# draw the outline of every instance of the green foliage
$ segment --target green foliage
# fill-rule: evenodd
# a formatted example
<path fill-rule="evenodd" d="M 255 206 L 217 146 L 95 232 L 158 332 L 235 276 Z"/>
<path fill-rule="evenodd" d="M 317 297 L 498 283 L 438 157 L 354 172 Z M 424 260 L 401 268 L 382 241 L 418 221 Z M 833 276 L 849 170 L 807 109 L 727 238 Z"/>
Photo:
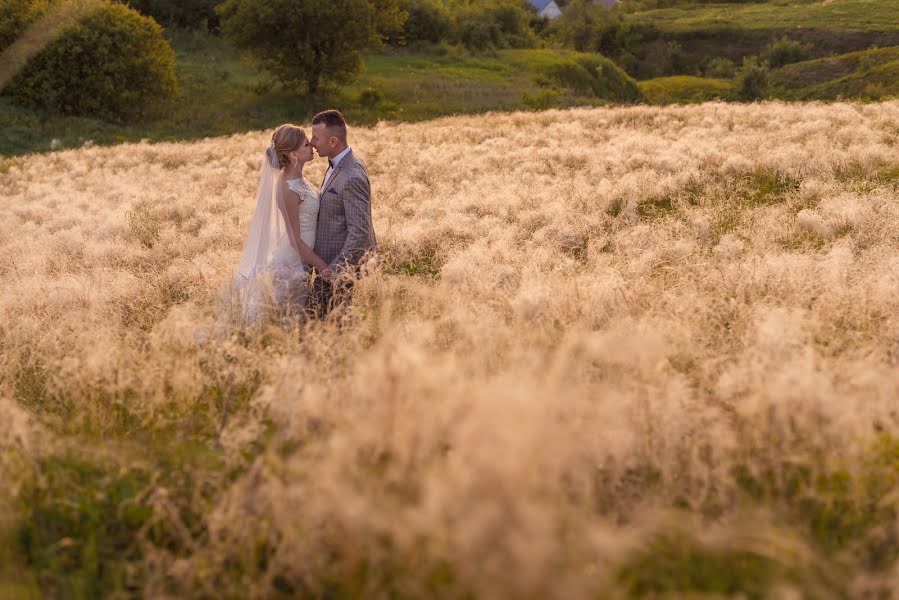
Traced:
<path fill-rule="evenodd" d="M 731 59 L 724 57 L 717 57 L 710 60 L 705 66 L 704 72 L 707 77 L 713 78 L 728 79 L 733 77 L 736 72 L 736 65 Z"/>
<path fill-rule="evenodd" d="M 603 39 L 616 20 L 616 14 L 597 3 L 586 0 L 574 0 L 565 7 L 562 15 L 553 21 L 549 30 L 556 40 L 566 47 L 581 52 L 587 52 L 598 51 L 603 44 Z"/>
<path fill-rule="evenodd" d="M 771 87 L 773 96 L 786 99 L 813 99 L 834 100 L 840 98 L 849 99 L 876 100 L 899 95 L 899 46 L 868 50 L 791 64 L 771 72 Z"/>
<path fill-rule="evenodd" d="M 680 75 L 676 76 L 657 78 L 639 82 L 639 88 L 651 104 L 671 104 L 680 103 L 687 104 L 704 102 L 716 99 L 730 100 L 734 98 L 734 86 L 732 82 L 725 79 L 705 78 Z"/>
<path fill-rule="evenodd" d="M 17 534 L 19 550 L 38 579 L 41 589 L 49 597 L 86 598 L 106 597 L 111 593 L 125 591 L 131 583 L 126 565 L 136 562 L 141 556 L 139 532 L 149 521 L 153 514 L 152 508 L 140 502 L 139 495 L 149 483 L 150 477 L 146 471 L 136 470 L 121 471 L 113 465 L 104 465 L 69 457 L 61 456 L 45 459 L 40 466 L 41 474 L 19 496 L 19 506 L 22 516 Z"/>
<path fill-rule="evenodd" d="M 613 59 L 628 72 L 635 70 L 640 59 L 644 58 L 649 48 L 649 43 L 658 37 L 658 32 L 653 26 L 646 26 L 625 18 L 618 10 L 606 8 L 589 0 L 574 0 L 564 8 L 562 16 L 553 21 L 547 30 L 547 36 L 564 47 L 584 52 L 598 52 Z"/>
<path fill-rule="evenodd" d="M 378 45 L 380 40 L 376 22 L 376 9 L 370 0 L 331 0 L 327 2 L 303 2 L 298 4 L 288 0 L 226 0 L 219 8 L 224 34 L 237 45 L 248 50 L 257 61 L 285 84 L 305 83 L 309 95 L 317 93 L 322 82 L 347 83 L 362 71 L 362 63 L 360 52 Z"/>
<path fill-rule="evenodd" d="M 597 55 L 580 55 L 569 61 L 557 63 L 546 68 L 545 75 L 550 81 L 559 85 L 564 88 L 569 88 L 580 95 L 590 96 L 622 102 L 635 102 L 641 100 L 643 96 L 635 81 L 609 60 Z"/>
<path fill-rule="evenodd" d="M 536 37 L 530 27 L 531 16 L 522 3 L 512 0 L 489 0 L 485 2 L 471 3 L 456 9 L 453 14 L 454 21 L 450 40 L 462 45 L 470 50 L 481 51 L 505 48 L 522 48 L 533 47 L 536 43 Z"/>
<path fill-rule="evenodd" d="M 428 42 L 437 43 L 447 39 L 453 26 L 450 14 L 443 4 L 434 0 L 410 0 L 406 7 L 408 17 L 405 23 L 404 32 L 407 42 Z"/>
<path fill-rule="evenodd" d="M 174 69 L 175 56 L 157 23 L 124 6 L 114 4 L 100 7 L 83 18 L 40 52 L 4 89 L 4 94 L 20 104 L 60 114 L 91 116 L 115 122 L 141 119 L 158 115 L 177 91 Z"/>
<path fill-rule="evenodd" d="M 383 91 L 377 88 L 365 88 L 359 95 L 358 102 L 362 107 L 370 109 L 375 107 L 384 101 L 384 96 Z"/>
<path fill-rule="evenodd" d="M 590 90 L 584 95 L 569 89 L 544 90 L 534 84 L 538 79 L 558 88 L 546 75 L 551 66 L 576 61 L 578 53 L 551 49 L 505 49 L 490 55 L 473 55 L 461 48 L 446 46 L 415 51 L 393 50 L 365 57 L 365 71 L 358 81 L 337 89 L 324 89 L 316 96 L 297 95 L 293 88 L 283 89 L 270 85 L 267 74 L 244 61 L 240 52 L 219 36 L 181 30 L 173 35 L 172 43 L 178 55 L 176 66 L 181 93 L 174 108 L 161 120 L 119 125 L 82 117 L 66 117 L 16 106 L 0 97 L 0 153 L 11 155 L 50 150 L 51 139 L 59 139 L 58 148 L 77 148 L 89 140 L 101 145 L 127 141 L 192 139 L 266 128 L 281 122 L 307 119 L 328 106 L 340 106 L 353 123 L 369 125 L 385 119 L 416 121 L 452 114 L 530 109 L 536 106 L 525 100 L 525 93 L 538 98 L 549 107 L 587 106 L 615 102 L 615 97 L 599 98 Z M 137 243 L 145 236 L 139 221 L 134 221 L 135 228 L 128 232 Z M 624 90 L 634 80 L 616 68 L 608 76 L 618 73 L 625 79 L 614 88 Z M 374 98 L 364 91 L 375 90 L 382 98 L 372 105 Z"/>
<path fill-rule="evenodd" d="M 619 578 L 630 593 L 638 597 L 652 596 L 662 593 L 672 593 L 699 592 L 709 594 L 732 595 L 739 593 L 742 597 L 757 599 L 766 598 L 781 570 L 776 562 L 754 552 L 736 549 L 716 549 L 706 547 L 682 536 L 669 535 L 659 537 L 652 541 L 647 550 L 628 564 L 621 570 Z"/>
<path fill-rule="evenodd" d="M 756 57 L 751 57 L 744 60 L 736 76 L 736 82 L 737 92 L 740 99 L 750 101 L 763 99 L 767 96 L 769 81 L 769 70 L 766 64 Z"/>
<path fill-rule="evenodd" d="M 145 15 L 150 16 L 166 27 L 176 27 L 192 29 L 211 30 L 217 29 L 219 22 L 215 9 L 220 0 L 123 0 L 123 2 Z"/>
<path fill-rule="evenodd" d="M 48 9 L 52 0 L 0 0 L 0 51 L 4 50 L 30 25 L 39 19 Z"/>
<path fill-rule="evenodd" d="M 764 57 L 771 68 L 776 68 L 805 60 L 809 57 L 812 47 L 810 43 L 802 43 L 788 38 L 785 36 L 770 45 L 766 51 Z"/>
<path fill-rule="evenodd" d="M 546 110 L 558 107 L 561 101 L 561 95 L 558 90 L 551 88 L 543 88 L 538 93 L 534 94 L 525 91 L 522 95 L 522 102 L 529 108 L 533 110 Z"/>
<path fill-rule="evenodd" d="M 666 32 L 686 32 L 725 30 L 758 30 L 781 31 L 803 28 L 836 31 L 894 32 L 896 27 L 896 15 L 899 10 L 899 0 L 881 0 L 874 2 L 867 0 L 841 0 L 829 2 L 800 2 L 778 3 L 775 8 L 770 2 L 741 2 L 724 10 L 715 3 L 684 0 L 662 8 L 640 11 L 630 15 L 636 21 L 653 25 Z M 635 5 L 631 8 L 637 12 L 640 7 Z M 621 4 L 627 5 L 632 2 L 627 0 Z"/>
<path fill-rule="evenodd" d="M 665 62 L 665 68 L 667 72 L 672 74 L 677 73 L 682 73 L 687 67 L 687 61 L 682 44 L 677 41 L 670 41 L 666 43 Z"/>
<path fill-rule="evenodd" d="M 776 204 L 784 201 L 787 195 L 798 192 L 801 185 L 801 180 L 789 174 L 773 169 L 757 169 L 745 177 L 746 189 L 743 195 L 743 200 L 750 206 L 759 206 Z"/>
<path fill-rule="evenodd" d="M 408 12 L 405 7 L 407 0 L 369 0 L 373 7 L 373 13 L 374 25 L 377 35 L 381 41 L 386 43 L 397 44 L 404 40 L 404 26 L 408 16 Z"/>
<path fill-rule="evenodd" d="M 397 251 L 393 254 L 386 255 L 384 268 L 386 273 L 405 275 L 411 277 L 419 277 L 427 279 L 438 279 L 444 261 L 437 254 L 434 249 L 424 248 L 411 251 Z"/>
<path fill-rule="evenodd" d="M 859 563 L 871 569 L 884 569 L 899 557 L 899 542 L 892 536 L 884 536 L 884 531 L 893 524 L 896 516 L 894 492 L 897 483 L 899 444 L 893 436 L 881 436 L 870 447 L 863 462 L 851 471 L 843 468 L 785 459 L 771 462 L 763 468 L 751 468 L 744 464 L 735 464 L 732 475 L 740 490 L 755 502 L 764 503 L 772 507 L 786 520 L 792 523 L 826 555 L 834 556 L 849 550 Z"/>

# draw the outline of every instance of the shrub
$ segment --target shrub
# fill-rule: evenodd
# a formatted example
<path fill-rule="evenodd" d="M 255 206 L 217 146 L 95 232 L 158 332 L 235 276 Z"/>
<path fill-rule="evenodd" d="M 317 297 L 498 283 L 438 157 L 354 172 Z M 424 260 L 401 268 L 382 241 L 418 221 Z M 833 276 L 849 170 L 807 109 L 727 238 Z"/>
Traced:
<path fill-rule="evenodd" d="M 560 106 L 561 96 L 558 90 L 553 88 L 545 88 L 536 94 L 532 94 L 525 92 L 522 96 L 522 102 L 529 108 L 533 110 L 546 110 Z"/>
<path fill-rule="evenodd" d="M 800 62 L 809 58 L 812 45 L 791 40 L 785 36 L 771 44 L 765 52 L 764 57 L 771 68 L 776 68 L 784 66 L 791 63 Z"/>
<path fill-rule="evenodd" d="M 529 25 L 532 15 L 519 3 L 506 0 L 494 0 L 481 4 L 472 4 L 456 10 L 452 35 L 453 41 L 460 43 L 470 50 L 483 50 L 512 47 L 516 48 L 533 47 L 537 41 Z"/>
<path fill-rule="evenodd" d="M 561 17 L 554 20 L 547 30 L 547 35 L 564 47 L 584 52 L 597 52 L 614 60 L 630 73 L 636 72 L 642 59 L 646 56 L 650 42 L 658 38 L 660 34 L 654 26 L 642 23 L 635 23 L 625 20 L 618 10 L 606 8 L 588 0 L 572 0 L 565 9 Z"/>
<path fill-rule="evenodd" d="M 550 33 L 564 46 L 582 52 L 597 51 L 601 44 L 604 32 L 609 27 L 613 20 L 611 12 L 602 6 L 585 0 L 574 0 L 566 8 L 562 15 L 553 22 L 550 28 Z"/>
<path fill-rule="evenodd" d="M 444 6 L 432 0 L 411 0 L 406 8 L 408 15 L 404 30 L 406 40 L 412 42 L 439 42 L 447 39 L 451 31 L 452 23 L 450 15 Z"/>
<path fill-rule="evenodd" d="M 748 57 L 743 60 L 743 63 L 736 76 L 736 84 L 738 96 L 743 100 L 757 100 L 766 97 L 768 88 L 769 78 L 769 70 L 766 64 L 757 57 Z"/>
<path fill-rule="evenodd" d="M 582 95 L 622 102 L 634 102 L 642 99 L 642 95 L 635 81 L 608 59 L 600 56 L 584 55 L 575 60 L 554 65 L 548 68 L 546 74 L 551 81 Z"/>
<path fill-rule="evenodd" d="M 43 15 L 49 4 L 49 0 L 0 0 L 0 51 L 4 50 L 30 25 Z"/>
<path fill-rule="evenodd" d="M 370 87 L 363 90 L 359 95 L 358 102 L 362 107 L 370 109 L 375 107 L 384 100 L 384 96 L 383 91 L 377 88 Z"/>
<path fill-rule="evenodd" d="M 23 70 L 11 80 L 4 93 L 20 104 L 56 113 L 89 116 L 117 122 L 136 119 L 157 114 L 176 93 L 177 87 L 174 71 L 175 56 L 156 21 L 122 5 L 102 5 L 88 14 L 35 56 Z"/>
<path fill-rule="evenodd" d="M 665 56 L 666 68 L 669 73 L 681 73 L 685 70 L 687 61 L 682 45 L 676 41 L 669 41 L 666 46 L 666 52 Z"/>
<path fill-rule="evenodd" d="M 699 103 L 717 99 L 731 99 L 733 95 L 733 84 L 730 80 L 680 75 L 676 76 L 657 78 L 640 82 L 639 87 L 650 104 Z"/>
<path fill-rule="evenodd" d="M 736 69 L 736 65 L 732 60 L 725 57 L 717 57 L 710 60 L 705 67 L 705 76 L 713 78 L 731 78 L 735 75 Z"/>
<path fill-rule="evenodd" d="M 166 27 L 174 26 L 191 29 L 218 29 L 219 19 L 215 11 L 215 7 L 220 0 L 124 0 L 128 5 L 145 15 L 150 16 Z"/>

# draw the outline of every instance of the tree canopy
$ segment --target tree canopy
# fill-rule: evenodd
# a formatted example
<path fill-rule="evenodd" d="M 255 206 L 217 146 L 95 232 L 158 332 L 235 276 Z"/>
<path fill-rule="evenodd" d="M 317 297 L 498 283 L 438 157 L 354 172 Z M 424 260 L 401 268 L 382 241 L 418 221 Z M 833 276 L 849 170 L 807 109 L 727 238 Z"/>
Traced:
<path fill-rule="evenodd" d="M 297 3 L 291 0 L 227 0 L 218 7 L 223 33 L 236 44 L 248 50 L 261 65 L 285 82 L 305 83 L 309 94 L 315 94 L 323 81 L 339 83 L 347 82 L 362 69 L 360 52 L 380 45 L 384 39 L 401 31 L 405 15 L 397 0 L 329 0 L 325 2 L 307 2 Z"/>

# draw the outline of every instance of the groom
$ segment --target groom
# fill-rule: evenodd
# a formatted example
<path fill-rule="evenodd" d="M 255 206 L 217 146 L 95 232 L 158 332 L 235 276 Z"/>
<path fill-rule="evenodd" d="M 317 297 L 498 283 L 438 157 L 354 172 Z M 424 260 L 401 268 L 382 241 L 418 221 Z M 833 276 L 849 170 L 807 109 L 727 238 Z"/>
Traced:
<path fill-rule="evenodd" d="M 333 305 L 349 299 L 354 277 L 365 254 L 376 249 L 377 243 L 372 222 L 370 184 L 365 164 L 355 156 L 347 141 L 347 126 L 343 115 L 338 110 L 326 110 L 313 117 L 311 143 L 320 156 L 329 158 L 329 165 L 320 189 L 320 203 L 314 252 L 328 265 L 328 269 L 314 275 L 313 306 L 319 318 L 324 318 Z"/>

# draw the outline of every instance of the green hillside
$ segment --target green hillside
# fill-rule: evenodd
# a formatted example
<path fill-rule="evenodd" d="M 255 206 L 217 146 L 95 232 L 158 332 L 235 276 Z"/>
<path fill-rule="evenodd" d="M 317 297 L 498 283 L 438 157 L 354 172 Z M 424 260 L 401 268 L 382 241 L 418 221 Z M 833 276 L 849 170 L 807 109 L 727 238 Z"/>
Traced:
<path fill-rule="evenodd" d="M 842 0 L 801 2 L 772 0 L 768 2 L 713 4 L 702 3 L 684 4 L 678 7 L 625 13 L 620 16 L 628 31 L 636 32 L 622 48 L 613 49 L 609 56 L 628 65 L 629 72 L 640 80 L 672 75 L 702 75 L 710 59 L 721 57 L 740 63 L 745 57 L 762 55 L 771 44 L 785 37 L 807 45 L 810 58 L 820 58 L 881 47 L 899 45 L 899 0 Z"/>
<path fill-rule="evenodd" d="M 181 94 L 175 112 L 165 119 L 141 124 L 115 125 L 92 119 L 46 115 L 0 100 L 0 154 L 13 155 L 49 150 L 52 140 L 58 140 L 57 148 L 77 147 L 90 140 L 101 145 L 126 141 L 192 139 L 271 127 L 281 122 L 304 122 L 321 109 L 339 106 L 353 123 L 362 125 L 384 120 L 419 121 L 446 115 L 500 111 L 539 109 L 643 101 L 637 82 L 611 61 L 599 55 L 559 49 L 509 49 L 479 56 L 456 50 L 412 53 L 400 50 L 365 57 L 366 72 L 351 86 L 327 89 L 315 97 L 307 97 L 300 90 L 272 82 L 268 76 L 243 60 L 239 52 L 217 37 L 205 35 L 179 35 L 172 40 L 177 56 L 177 73 Z"/>
<path fill-rule="evenodd" d="M 721 30 L 787 30 L 799 28 L 867 32 L 895 32 L 897 28 L 897 15 L 899 11 L 899 0 L 829 0 L 831 1 L 704 4 L 687 5 L 682 7 L 651 10 L 630 15 L 635 22 L 653 25 L 663 31 L 682 32 Z"/>
<path fill-rule="evenodd" d="M 772 94 L 778 98 L 802 100 L 807 99 L 833 100 L 841 97 L 848 99 L 877 99 L 882 97 L 899 95 L 899 47 L 881 48 L 797 63 L 783 67 L 771 73 Z"/>

